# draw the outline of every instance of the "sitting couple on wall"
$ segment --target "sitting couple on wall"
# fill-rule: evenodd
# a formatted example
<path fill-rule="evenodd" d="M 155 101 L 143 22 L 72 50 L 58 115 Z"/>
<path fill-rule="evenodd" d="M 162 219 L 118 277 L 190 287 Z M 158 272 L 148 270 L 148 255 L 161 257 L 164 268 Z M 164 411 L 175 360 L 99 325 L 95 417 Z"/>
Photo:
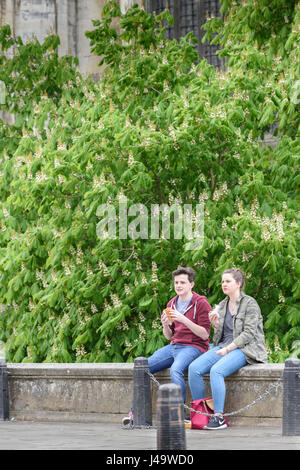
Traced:
<path fill-rule="evenodd" d="M 148 359 L 149 370 L 152 374 L 170 367 L 171 381 L 180 386 L 184 404 L 186 393 L 184 374 L 188 368 L 188 380 L 193 400 L 205 398 L 205 391 L 203 375 L 210 372 L 210 382 L 214 406 L 214 413 L 205 429 L 222 429 L 228 427 L 223 416 L 226 391 L 224 379 L 248 363 L 267 362 L 267 352 L 265 344 L 261 311 L 255 299 L 243 292 L 245 284 L 244 275 L 240 269 L 228 269 L 223 272 L 222 279 L 222 289 L 226 297 L 212 310 L 206 298 L 192 291 L 196 274 L 192 268 L 186 267 L 181 267 L 173 272 L 174 287 L 177 295 L 169 301 L 161 316 L 164 337 L 170 340 L 170 344 L 159 349 Z M 211 322 L 214 326 L 213 348 L 209 349 L 209 339 Z M 127 424 L 131 418 L 123 418 L 123 424 Z"/>

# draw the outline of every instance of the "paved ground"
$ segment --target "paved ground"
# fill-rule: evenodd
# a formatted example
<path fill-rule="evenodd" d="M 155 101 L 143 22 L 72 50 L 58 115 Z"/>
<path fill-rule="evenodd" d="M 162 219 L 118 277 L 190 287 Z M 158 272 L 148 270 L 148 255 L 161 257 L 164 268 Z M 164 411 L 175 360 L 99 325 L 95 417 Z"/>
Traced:
<path fill-rule="evenodd" d="M 156 435 L 156 429 L 136 429 L 130 430 L 122 429 L 120 425 L 116 424 L 90 423 L 53 423 L 5 421 L 0 421 L 0 450 L 15 450 L 104 450 L 108 451 L 113 450 L 127 451 L 136 450 L 157 450 Z M 225 430 L 211 431 L 186 430 L 187 450 L 300 450 L 300 436 L 282 436 L 282 428 L 262 427 L 233 426 Z"/>

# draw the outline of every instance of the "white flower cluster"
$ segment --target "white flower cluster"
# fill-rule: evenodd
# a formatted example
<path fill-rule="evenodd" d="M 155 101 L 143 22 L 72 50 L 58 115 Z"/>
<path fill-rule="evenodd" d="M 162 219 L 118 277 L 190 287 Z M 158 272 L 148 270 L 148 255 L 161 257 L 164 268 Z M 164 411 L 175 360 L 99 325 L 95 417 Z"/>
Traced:
<path fill-rule="evenodd" d="M 257 212 L 259 208 L 259 204 L 257 198 L 257 196 L 255 196 L 255 198 L 251 206 L 251 213 L 252 219 L 259 223 L 260 219 L 260 218 Z"/>
<path fill-rule="evenodd" d="M 138 317 L 139 317 L 139 321 L 142 322 L 146 321 L 145 320 L 145 317 L 144 317 L 143 313 L 139 312 Z"/>
<path fill-rule="evenodd" d="M 144 342 L 146 341 L 145 334 L 146 336 L 146 332 L 143 326 L 143 324 L 142 326 L 140 322 L 138 325 L 139 332 L 140 330 L 139 338 L 138 338 L 140 342 Z"/>
<path fill-rule="evenodd" d="M 152 137 L 145 137 L 142 143 L 141 142 L 141 146 L 148 147 L 150 146 L 152 141 L 151 138 Z"/>
<path fill-rule="evenodd" d="M 173 126 L 174 125 L 170 125 L 168 129 L 169 134 L 172 139 L 172 140 L 176 142 L 177 140 L 176 133 L 175 135 L 175 130 Z"/>
<path fill-rule="evenodd" d="M 99 268 L 103 271 L 104 276 L 106 277 L 110 276 L 109 270 L 108 269 L 104 262 L 101 260 L 99 260 L 98 264 Z"/>
<path fill-rule="evenodd" d="M 254 253 L 248 253 L 248 254 L 244 252 L 243 252 L 242 256 L 242 260 L 243 262 L 247 262 L 254 257 Z"/>
<path fill-rule="evenodd" d="M 142 266 L 140 262 L 141 261 L 137 259 L 136 264 L 136 269 L 138 270 L 142 270 Z"/>
<path fill-rule="evenodd" d="M 105 298 L 104 303 L 104 309 L 103 311 L 105 312 L 111 310 L 112 307 L 108 304 L 107 300 Z"/>
<path fill-rule="evenodd" d="M 48 176 L 45 173 L 41 172 L 37 172 L 35 176 L 35 181 L 39 183 L 43 181 L 47 181 L 48 180 Z"/>
<path fill-rule="evenodd" d="M 62 234 L 62 232 L 60 232 L 55 229 L 53 229 L 53 233 L 55 238 L 60 238 Z"/>
<path fill-rule="evenodd" d="M 154 123 L 150 120 L 148 120 L 144 123 L 149 127 L 149 130 L 154 132 L 155 130 L 156 132 L 156 127 Z"/>
<path fill-rule="evenodd" d="M 64 261 L 61 262 L 61 263 L 64 268 L 65 272 L 66 275 L 70 275 L 71 273 L 68 263 Z"/>
<path fill-rule="evenodd" d="M 212 111 L 210 112 L 210 116 L 213 118 L 220 118 L 225 119 L 226 117 L 226 110 L 222 108 L 222 106 L 220 105 L 215 108 L 214 112 Z"/>
<path fill-rule="evenodd" d="M 93 269 L 91 269 L 89 264 L 87 264 L 87 269 L 86 267 L 87 272 L 87 276 L 89 277 L 93 275 L 94 274 L 92 270 Z"/>
<path fill-rule="evenodd" d="M 229 239 L 227 238 L 229 237 L 226 237 L 225 242 L 225 249 L 227 250 L 231 248 Z"/>
<path fill-rule="evenodd" d="M 101 188 L 106 181 L 105 182 L 105 177 L 102 172 L 99 178 L 99 176 L 94 176 L 93 183 L 93 187 L 96 188 Z"/>
<path fill-rule="evenodd" d="M 111 293 L 110 296 L 112 300 L 114 308 L 117 308 L 122 307 L 122 303 L 119 298 L 116 294 Z"/>
<path fill-rule="evenodd" d="M 284 218 L 282 214 L 278 214 L 274 211 L 273 215 L 271 219 L 264 215 L 262 219 L 257 217 L 258 223 L 259 225 L 263 227 L 262 236 L 262 238 L 266 241 L 268 241 L 271 237 L 271 233 L 273 233 L 277 236 L 280 241 L 283 241 L 284 234 L 283 225 Z"/>
<path fill-rule="evenodd" d="M 82 345 L 79 347 L 80 346 L 76 347 L 76 357 L 82 357 L 86 355 L 86 351 L 84 345 Z"/>
<path fill-rule="evenodd" d="M 37 280 L 41 280 L 44 288 L 48 287 L 48 284 L 46 280 L 45 273 L 42 271 L 40 271 L 36 270 L 36 278 Z"/>
<path fill-rule="evenodd" d="M 152 329 L 160 329 L 162 327 L 161 323 L 156 320 L 155 319 L 152 323 Z"/>
<path fill-rule="evenodd" d="M 66 144 L 65 144 L 60 141 L 57 147 L 57 150 L 66 150 Z"/>
<path fill-rule="evenodd" d="M 93 314 L 97 313 L 98 311 L 98 309 L 95 304 L 92 303 L 91 306 L 91 310 Z"/>
<path fill-rule="evenodd" d="M 126 284 L 125 283 L 124 289 L 127 296 L 130 296 L 132 293 L 128 285 Z"/>
<path fill-rule="evenodd" d="M 77 100 L 73 101 L 75 100 L 71 100 L 70 103 L 70 107 L 73 109 L 78 109 L 76 110 L 80 111 L 80 102 Z"/>
<path fill-rule="evenodd" d="M 6 312 L 6 311 L 8 307 L 5 305 L 1 303 L 0 304 L 0 314 Z"/>
<path fill-rule="evenodd" d="M 129 166 L 133 166 L 135 163 L 134 157 L 133 157 L 132 153 L 130 153 L 128 159 L 128 164 Z"/>
<path fill-rule="evenodd" d="M 221 198 L 223 199 L 228 193 L 227 183 L 226 182 L 222 184 L 222 186 L 218 189 L 216 189 L 213 195 L 213 200 L 217 201 Z"/>
<path fill-rule="evenodd" d="M 57 158 L 55 156 L 54 163 L 54 167 L 57 168 L 60 166 L 61 166 L 61 164 Z"/>
<path fill-rule="evenodd" d="M 244 235 L 243 233 L 244 239 L 249 240 L 251 240 L 251 237 L 248 231 L 244 231 Z"/>
<path fill-rule="evenodd" d="M 58 180 L 59 184 L 63 184 L 65 181 L 65 177 L 62 175 L 58 175 Z"/>
<path fill-rule="evenodd" d="M 184 95 L 183 94 L 182 99 L 184 104 L 184 108 L 188 108 L 189 107 L 189 103 L 188 98 Z"/>
<path fill-rule="evenodd" d="M 184 120 L 185 121 L 183 121 L 181 126 L 183 129 L 187 129 L 188 128 L 188 124 L 185 117 Z"/>
<path fill-rule="evenodd" d="M 6 208 L 4 206 L 2 210 L 3 212 L 3 214 L 5 218 L 9 217 L 10 215 Z"/>
<path fill-rule="evenodd" d="M 238 209 L 238 213 L 241 215 L 243 214 L 244 210 L 243 206 L 243 202 L 239 200 L 238 199 L 236 204 Z"/>
<path fill-rule="evenodd" d="M 153 260 L 152 265 L 152 282 L 156 283 L 157 281 L 158 283 L 157 270 L 158 272 L 157 265 Z"/>
<path fill-rule="evenodd" d="M 199 201 L 200 203 L 204 203 L 204 201 L 209 199 L 209 197 L 206 191 L 204 191 L 199 197 Z"/>
<path fill-rule="evenodd" d="M 61 329 L 63 329 L 69 321 L 70 319 L 67 313 L 64 313 L 63 317 L 61 318 L 58 317 L 58 322 Z"/>
<path fill-rule="evenodd" d="M 37 151 L 34 153 L 34 158 L 39 159 L 41 159 L 42 155 L 42 151 L 41 147 L 39 147 L 35 150 Z"/>
<path fill-rule="evenodd" d="M 168 83 L 165 79 L 164 84 L 163 92 L 164 91 L 165 92 L 170 91 L 170 88 Z"/>

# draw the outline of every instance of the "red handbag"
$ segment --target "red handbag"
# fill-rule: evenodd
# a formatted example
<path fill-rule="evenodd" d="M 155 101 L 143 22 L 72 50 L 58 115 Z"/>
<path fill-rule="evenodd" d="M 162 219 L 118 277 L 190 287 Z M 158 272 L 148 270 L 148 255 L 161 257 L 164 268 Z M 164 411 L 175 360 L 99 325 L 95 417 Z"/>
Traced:
<path fill-rule="evenodd" d="M 191 422 L 191 429 L 202 429 L 209 423 L 210 417 L 202 414 L 199 414 L 195 412 L 196 411 L 203 413 L 213 414 L 214 412 L 214 406 L 212 397 L 208 398 L 206 398 L 192 401 L 191 404 L 191 408 L 195 410 L 190 412 Z"/>

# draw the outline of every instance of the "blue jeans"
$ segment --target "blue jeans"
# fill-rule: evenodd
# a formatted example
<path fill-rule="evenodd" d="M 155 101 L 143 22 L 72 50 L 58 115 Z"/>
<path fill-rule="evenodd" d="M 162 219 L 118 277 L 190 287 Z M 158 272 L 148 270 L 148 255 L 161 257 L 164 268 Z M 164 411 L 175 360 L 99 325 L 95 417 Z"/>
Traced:
<path fill-rule="evenodd" d="M 186 390 L 184 375 L 185 371 L 191 363 L 193 361 L 199 357 L 202 353 L 199 349 L 193 346 L 187 346 L 175 344 L 170 344 L 156 351 L 152 356 L 148 358 L 149 372 L 155 373 L 170 367 L 170 372 L 171 382 L 180 386 L 183 400 L 183 404 L 185 402 Z"/>
<path fill-rule="evenodd" d="M 223 413 L 225 400 L 226 390 L 224 378 L 230 375 L 247 364 L 246 357 L 244 353 L 240 349 L 236 349 L 223 356 L 217 355 L 215 351 L 222 348 L 216 346 L 194 361 L 189 367 L 189 386 L 194 400 L 205 398 L 205 388 L 202 376 L 210 371 L 210 381 L 212 394 L 214 402 L 214 409 L 215 413 Z"/>

